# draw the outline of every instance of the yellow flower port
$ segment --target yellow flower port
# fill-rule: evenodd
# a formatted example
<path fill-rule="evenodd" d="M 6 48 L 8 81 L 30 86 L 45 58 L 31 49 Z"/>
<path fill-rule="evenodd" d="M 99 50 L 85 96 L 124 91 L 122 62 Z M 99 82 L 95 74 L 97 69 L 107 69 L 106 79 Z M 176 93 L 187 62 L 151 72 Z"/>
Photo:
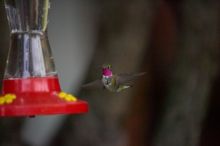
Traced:
<path fill-rule="evenodd" d="M 74 96 L 70 94 L 64 92 L 60 92 L 58 95 L 60 98 L 66 101 L 73 101 L 73 102 L 77 101 L 77 98 Z"/>
<path fill-rule="evenodd" d="M 10 104 L 16 99 L 16 95 L 12 94 L 5 94 L 4 96 L 0 97 L 0 105 L 9 104 Z"/>

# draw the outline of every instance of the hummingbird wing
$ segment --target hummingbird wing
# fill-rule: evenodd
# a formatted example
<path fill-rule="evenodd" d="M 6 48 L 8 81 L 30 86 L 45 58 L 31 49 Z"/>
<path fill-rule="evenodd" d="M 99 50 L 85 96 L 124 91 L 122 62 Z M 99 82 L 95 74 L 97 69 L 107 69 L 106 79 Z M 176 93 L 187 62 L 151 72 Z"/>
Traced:
<path fill-rule="evenodd" d="M 89 83 L 87 83 L 83 85 L 82 84 L 82 88 L 90 89 L 97 88 L 104 88 L 104 86 L 101 80 L 99 79 L 94 81 L 93 81 Z"/>
<path fill-rule="evenodd" d="M 116 80 L 117 84 L 121 85 L 120 84 L 130 85 L 134 83 L 132 82 L 138 79 L 138 78 L 146 74 L 146 72 L 140 72 L 142 73 L 130 74 L 125 73 L 123 74 L 118 74 Z"/>

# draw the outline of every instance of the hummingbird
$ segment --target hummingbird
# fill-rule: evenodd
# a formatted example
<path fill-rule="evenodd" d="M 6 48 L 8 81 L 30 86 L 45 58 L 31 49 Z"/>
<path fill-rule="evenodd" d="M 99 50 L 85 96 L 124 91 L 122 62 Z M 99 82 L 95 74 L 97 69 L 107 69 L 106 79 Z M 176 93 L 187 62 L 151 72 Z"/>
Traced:
<path fill-rule="evenodd" d="M 113 74 L 112 70 L 112 66 L 109 64 L 107 64 L 102 66 L 102 78 L 89 83 L 83 85 L 82 88 L 99 88 L 106 89 L 111 92 L 119 92 L 125 89 L 132 87 L 133 81 L 137 79 L 139 77 L 144 75 L 146 73 L 144 72 L 133 74 L 126 74 L 128 73 L 120 74 Z"/>

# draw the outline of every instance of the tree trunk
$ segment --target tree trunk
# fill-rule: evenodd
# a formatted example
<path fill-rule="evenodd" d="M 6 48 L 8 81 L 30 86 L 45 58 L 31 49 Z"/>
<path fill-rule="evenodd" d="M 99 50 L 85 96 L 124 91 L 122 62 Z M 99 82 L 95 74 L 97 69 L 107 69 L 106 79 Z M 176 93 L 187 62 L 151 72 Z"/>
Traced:
<path fill-rule="evenodd" d="M 197 146 L 199 143 L 199 138 L 200 136 L 202 123 L 207 109 L 209 95 L 213 80 L 215 79 L 217 71 L 217 64 L 219 60 L 218 43 L 219 31 L 218 33 L 219 1 L 186 0 L 182 2 L 181 8 L 182 12 L 181 25 L 179 28 L 178 49 L 178 53 L 175 66 L 173 68 L 173 77 L 169 87 L 169 93 L 167 96 L 162 117 L 154 140 L 154 146 Z"/>

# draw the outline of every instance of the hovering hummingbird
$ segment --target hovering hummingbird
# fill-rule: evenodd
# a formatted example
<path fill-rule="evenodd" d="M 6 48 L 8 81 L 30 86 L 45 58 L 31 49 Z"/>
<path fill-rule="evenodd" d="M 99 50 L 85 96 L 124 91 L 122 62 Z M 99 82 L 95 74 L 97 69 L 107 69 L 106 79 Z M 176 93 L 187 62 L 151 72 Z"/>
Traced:
<path fill-rule="evenodd" d="M 107 64 L 108 65 L 103 65 L 102 70 L 102 78 L 89 83 L 83 85 L 82 87 L 85 88 L 90 88 L 92 87 L 97 88 L 101 88 L 106 89 L 112 92 L 119 92 L 125 89 L 132 87 L 132 81 L 133 81 L 139 77 L 144 75 L 145 73 L 145 72 L 134 74 L 113 74 L 111 65 Z"/>

